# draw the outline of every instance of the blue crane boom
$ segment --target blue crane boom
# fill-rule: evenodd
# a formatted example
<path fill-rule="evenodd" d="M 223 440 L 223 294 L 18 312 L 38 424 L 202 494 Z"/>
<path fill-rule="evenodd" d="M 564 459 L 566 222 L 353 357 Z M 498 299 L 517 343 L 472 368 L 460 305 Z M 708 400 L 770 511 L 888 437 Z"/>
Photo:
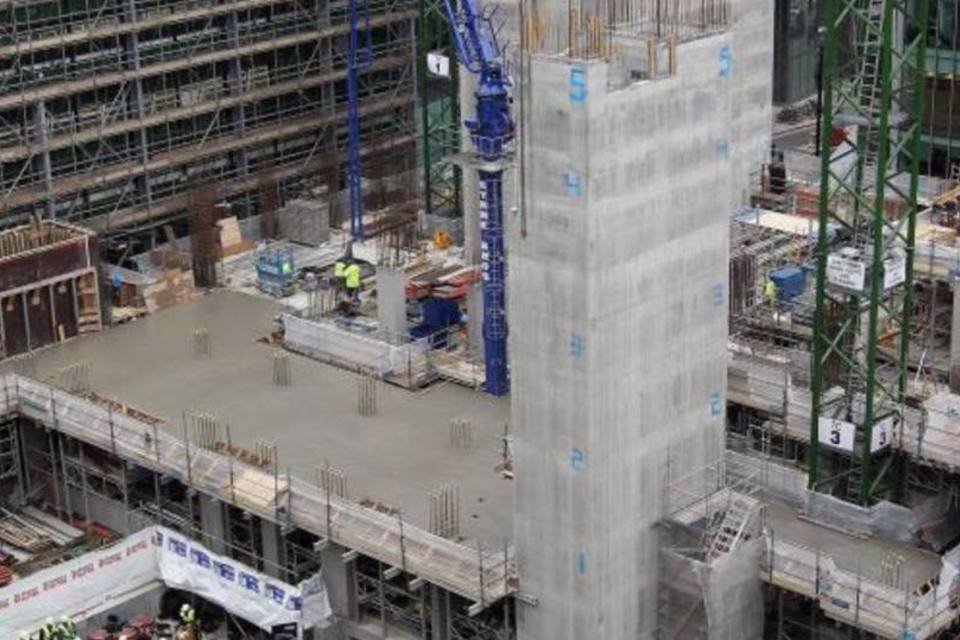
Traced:
<path fill-rule="evenodd" d="M 478 171 L 479 183 L 479 214 L 481 225 L 481 269 L 483 284 L 485 372 L 485 388 L 488 393 L 499 396 L 509 392 L 507 360 L 507 327 L 505 303 L 505 267 L 502 163 L 505 145 L 514 138 L 515 128 L 510 112 L 509 81 L 503 71 L 502 54 L 488 16 L 481 14 L 474 0 L 444 0 L 444 8 L 458 56 L 468 71 L 480 75 L 475 95 L 477 103 L 475 118 L 464 120 L 474 146 L 483 161 Z"/>

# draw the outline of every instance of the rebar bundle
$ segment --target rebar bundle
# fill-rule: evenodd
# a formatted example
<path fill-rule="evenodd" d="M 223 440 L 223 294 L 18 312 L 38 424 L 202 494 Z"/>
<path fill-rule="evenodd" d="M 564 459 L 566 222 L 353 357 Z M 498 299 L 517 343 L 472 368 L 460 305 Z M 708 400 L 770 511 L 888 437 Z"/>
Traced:
<path fill-rule="evenodd" d="M 212 353 L 209 331 L 205 328 L 199 328 L 194 331 L 193 336 L 193 348 L 194 356 L 198 358 L 209 358 Z"/>
<path fill-rule="evenodd" d="M 376 378 L 371 375 L 365 374 L 358 379 L 358 411 L 361 416 L 372 416 L 377 414 Z"/>
<path fill-rule="evenodd" d="M 193 190 L 190 196 L 190 225 L 192 266 L 195 285 L 199 287 L 214 287 L 217 283 L 216 264 L 220 256 L 219 233 L 216 223 L 218 216 L 216 186 L 211 185 Z"/>
<path fill-rule="evenodd" d="M 333 495 L 342 498 L 347 498 L 346 478 L 344 472 L 340 469 L 326 465 L 317 469 L 317 476 L 318 484 L 323 491 L 325 495 Z"/>
<path fill-rule="evenodd" d="M 429 529 L 431 533 L 449 539 L 457 539 L 460 535 L 460 492 L 459 487 L 447 484 L 435 489 L 428 494 L 429 504 Z"/>
<path fill-rule="evenodd" d="M 273 384 L 276 386 L 289 386 L 291 381 L 289 357 L 287 353 L 283 351 L 275 351 L 273 355 Z"/>
<path fill-rule="evenodd" d="M 452 447 L 460 449 L 468 449 L 472 447 L 472 424 L 468 421 L 462 418 L 454 418 L 450 424 L 450 440 Z"/>

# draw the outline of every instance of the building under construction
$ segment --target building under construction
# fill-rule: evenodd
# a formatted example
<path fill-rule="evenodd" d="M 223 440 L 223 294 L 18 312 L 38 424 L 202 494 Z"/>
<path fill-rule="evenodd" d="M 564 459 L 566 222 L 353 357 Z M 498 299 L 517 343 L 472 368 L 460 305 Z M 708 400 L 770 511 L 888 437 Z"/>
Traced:
<path fill-rule="evenodd" d="M 160 2 L 120 1 L 34 2 L 4 1 L 0 7 L 0 211 L 12 224 L 34 214 L 79 223 L 102 232 L 130 232 L 147 249 L 155 245 L 162 226 L 169 223 L 179 236 L 185 235 L 189 191 L 203 183 L 219 184 L 219 197 L 235 207 L 234 216 L 260 213 L 260 188 L 265 182 L 276 190 L 295 195 L 319 184 L 336 193 L 344 179 L 347 132 L 346 45 L 350 30 L 348 2 Z M 416 144 L 413 80 L 416 5 L 408 2 L 368 3 L 373 61 L 362 72 L 363 152 L 398 171 L 411 170 Z"/>
<path fill-rule="evenodd" d="M 943 37 L 957 1 L 853 0 L 772 3 L 767 0 L 636 0 L 579 4 L 258 0 L 103 4 L 0 0 L 0 212 L 0 639 L 298 638 L 463 640 L 953 638 L 960 632 L 960 183 L 956 174 L 930 170 L 930 122 L 951 118 L 953 97 L 930 96 L 930 64 L 949 76 Z M 803 93 L 804 82 L 778 77 L 773 53 L 791 18 L 815 39 L 823 88 L 818 110 L 775 119 L 775 93 Z"/>

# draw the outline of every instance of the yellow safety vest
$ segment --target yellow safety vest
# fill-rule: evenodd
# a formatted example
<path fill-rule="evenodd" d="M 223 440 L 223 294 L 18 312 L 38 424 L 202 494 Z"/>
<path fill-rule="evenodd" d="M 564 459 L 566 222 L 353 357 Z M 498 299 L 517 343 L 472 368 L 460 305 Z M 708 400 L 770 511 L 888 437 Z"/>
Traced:
<path fill-rule="evenodd" d="M 359 265 L 353 264 L 346 267 L 344 275 L 346 279 L 346 287 L 349 289 L 359 289 L 360 285 L 361 275 Z"/>
<path fill-rule="evenodd" d="M 334 266 L 334 277 L 341 278 L 345 277 L 346 265 L 343 261 L 337 261 Z"/>
<path fill-rule="evenodd" d="M 765 290 L 765 296 L 771 301 L 776 300 L 777 296 L 777 287 L 775 283 L 771 280 L 766 283 Z"/>

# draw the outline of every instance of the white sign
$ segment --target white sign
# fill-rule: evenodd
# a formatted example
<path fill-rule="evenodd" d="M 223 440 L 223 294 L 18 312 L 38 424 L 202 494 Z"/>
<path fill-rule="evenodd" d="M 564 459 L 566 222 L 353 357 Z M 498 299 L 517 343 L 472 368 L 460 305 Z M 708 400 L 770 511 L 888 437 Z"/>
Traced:
<path fill-rule="evenodd" d="M 895 255 L 888 258 L 884 261 L 884 289 L 886 290 L 903 283 L 906 279 L 906 262 L 903 256 Z"/>
<path fill-rule="evenodd" d="M 153 583 L 160 586 L 156 555 L 158 551 L 152 542 L 154 528 L 149 528 L 126 538 L 121 542 L 107 549 L 92 552 L 70 561 L 46 569 L 14 582 L 0 590 L 0 638 L 16 638 L 21 630 L 32 631 L 41 626 L 46 618 L 69 615 L 81 621 L 91 612 L 111 603 L 122 603 L 129 595 Z"/>
<path fill-rule="evenodd" d="M 302 602 L 299 590 L 276 579 L 259 573 L 243 564 L 232 559 L 212 553 L 204 547 L 180 534 L 157 526 L 154 543 L 158 545 L 159 574 L 167 586 L 192 592 L 251 622 L 267 632 L 275 625 L 299 622 Z"/>
<path fill-rule="evenodd" d="M 821 416 L 818 419 L 818 441 L 820 444 L 852 453 L 854 449 L 856 426 L 852 423 L 837 419 Z"/>
<path fill-rule="evenodd" d="M 835 254 L 830 254 L 827 258 L 827 281 L 832 285 L 855 291 L 863 291 L 865 284 L 866 266 L 862 261 L 852 259 Z"/>
<path fill-rule="evenodd" d="M 435 52 L 427 52 L 427 66 L 430 73 L 446 78 L 450 78 L 450 61 L 448 57 L 442 54 Z"/>
<path fill-rule="evenodd" d="M 330 625 L 333 613 L 329 600 L 321 570 L 306 580 L 300 583 L 299 588 L 302 599 L 302 614 L 301 623 L 304 630 L 316 627 L 324 628 Z"/>
<path fill-rule="evenodd" d="M 890 445 L 894 432 L 895 416 L 889 416 L 889 417 L 875 424 L 873 427 L 871 435 L 871 453 L 874 453 Z"/>

